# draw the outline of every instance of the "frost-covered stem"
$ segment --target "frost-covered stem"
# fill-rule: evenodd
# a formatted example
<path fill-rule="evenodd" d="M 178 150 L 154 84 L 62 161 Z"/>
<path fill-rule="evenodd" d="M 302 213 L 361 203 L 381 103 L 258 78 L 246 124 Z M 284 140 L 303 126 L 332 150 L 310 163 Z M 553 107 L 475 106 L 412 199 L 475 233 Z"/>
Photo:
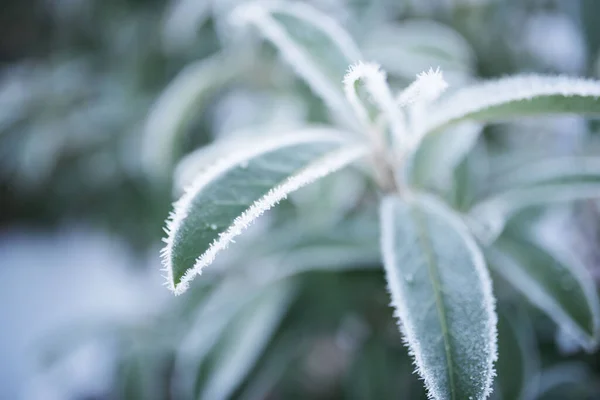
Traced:
<path fill-rule="evenodd" d="M 394 154 L 388 151 L 388 147 L 386 144 L 383 133 L 385 129 L 385 125 L 382 120 L 378 120 L 369 130 L 368 134 L 371 139 L 373 147 L 372 160 L 375 174 L 375 178 L 380 188 L 386 193 L 392 192 L 397 189 L 397 182 L 394 171 L 395 169 Z"/>
<path fill-rule="evenodd" d="M 387 127 L 389 126 L 394 143 L 405 140 L 407 135 L 406 130 L 406 123 L 403 113 L 399 109 L 387 83 L 387 77 L 378 64 L 358 62 L 350 67 L 344 79 L 344 89 L 346 97 L 361 124 L 361 128 L 373 145 L 373 163 L 378 184 L 387 193 L 397 188 L 394 172 L 397 169 L 393 151 L 389 151 L 390 147 L 385 134 Z M 381 110 L 381 114 L 373 122 L 371 119 L 366 108 L 357 93 L 356 86 L 360 81 L 364 82 L 366 90 L 377 107 Z"/>

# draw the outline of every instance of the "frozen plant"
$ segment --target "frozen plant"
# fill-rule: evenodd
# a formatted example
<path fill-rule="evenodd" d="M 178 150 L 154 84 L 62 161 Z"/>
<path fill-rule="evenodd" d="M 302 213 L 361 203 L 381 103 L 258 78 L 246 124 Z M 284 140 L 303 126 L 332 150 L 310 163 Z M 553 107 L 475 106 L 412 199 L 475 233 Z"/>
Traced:
<path fill-rule="evenodd" d="M 397 93 L 389 86 L 385 72 L 375 63 L 362 61 L 361 52 L 346 32 L 330 18 L 301 3 L 255 3 L 239 6 L 232 15 L 239 27 L 254 27 L 272 44 L 330 110 L 335 127 L 310 126 L 283 134 L 266 134 L 251 141 L 216 143 L 204 150 L 209 160 L 178 202 L 168 220 L 166 244 L 162 254 L 168 287 L 176 294 L 184 293 L 191 281 L 257 219 L 292 192 L 352 164 L 363 163 L 380 189 L 380 209 L 381 253 L 392 302 L 407 345 L 431 399 L 486 399 L 491 392 L 497 355 L 497 316 L 489 269 L 493 268 L 583 347 L 594 351 L 600 335 L 600 307 L 589 273 L 566 254 L 557 254 L 529 234 L 502 235 L 509 220 L 517 211 L 532 205 L 599 197 L 600 185 L 587 178 L 600 175 L 600 169 L 593 160 L 563 160 L 555 165 L 533 165 L 506 177 L 503 188 L 466 211 L 458 210 L 447 198 L 449 175 L 471 149 L 485 123 L 522 117 L 552 114 L 600 115 L 600 82 L 569 77 L 528 75 L 515 76 L 449 90 L 439 68 L 420 73 L 412 84 Z M 538 269 L 539 263 L 530 263 L 532 256 L 548 260 L 549 271 Z"/>

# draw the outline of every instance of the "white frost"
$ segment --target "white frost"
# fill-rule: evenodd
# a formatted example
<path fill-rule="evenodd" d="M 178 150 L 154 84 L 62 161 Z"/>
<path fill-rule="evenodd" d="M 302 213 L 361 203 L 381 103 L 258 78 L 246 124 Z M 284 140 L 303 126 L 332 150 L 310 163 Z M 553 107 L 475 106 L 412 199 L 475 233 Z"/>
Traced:
<path fill-rule="evenodd" d="M 438 68 L 434 70 L 431 68 L 429 70 L 419 73 L 415 81 L 405 89 L 401 91 L 397 97 L 397 102 L 400 107 L 404 107 L 419 102 L 429 103 L 435 100 L 447 89 L 448 85 L 446 81 L 444 80 L 442 71 Z"/>
<path fill-rule="evenodd" d="M 317 130 L 295 135 L 288 135 L 269 142 L 265 142 L 246 150 L 235 153 L 220 162 L 200 175 L 180 200 L 176 202 L 165 229 L 167 233 L 166 245 L 161 253 L 168 287 L 177 294 L 183 293 L 187 288 L 191 280 L 202 271 L 204 267 L 212 263 L 217 253 L 224 249 L 239 235 L 262 214 L 287 197 L 289 193 L 294 191 L 341 168 L 367 154 L 369 148 L 363 144 L 354 144 L 343 146 L 344 140 L 336 131 L 327 129 Z M 231 168 L 266 152 L 294 144 L 317 142 L 331 142 L 339 141 L 341 149 L 333 152 L 296 174 L 291 176 L 282 184 L 273 188 L 264 196 L 256 201 L 229 226 L 196 261 L 193 267 L 186 272 L 179 284 L 175 285 L 171 261 L 175 237 L 183 221 L 188 215 L 193 200 L 208 184 Z"/>
<path fill-rule="evenodd" d="M 360 51 L 346 32 L 331 18 L 319 12 L 310 6 L 299 3 L 287 3 L 283 4 L 279 2 L 265 3 L 254 2 L 240 6 L 232 12 L 232 21 L 237 25 L 254 24 L 265 37 L 277 47 L 283 57 L 306 82 L 313 91 L 326 102 L 329 107 L 347 120 L 353 118 L 339 88 L 323 72 L 313 61 L 310 54 L 295 41 L 288 33 L 285 27 L 274 19 L 272 14 L 275 12 L 291 16 L 322 31 L 338 48 L 345 56 L 350 64 L 362 58 Z"/>
<path fill-rule="evenodd" d="M 497 359 L 497 316 L 495 310 L 495 300 L 492 289 L 492 282 L 480 249 L 470 234 L 462 221 L 454 216 L 453 211 L 448 210 L 441 204 L 426 196 L 419 196 L 417 201 L 425 208 L 449 224 L 462 239 L 469 251 L 480 283 L 484 299 L 484 305 L 489 322 L 487 334 L 487 342 L 489 346 L 489 355 L 485 374 L 484 399 L 488 397 L 492 390 L 492 382 L 495 375 L 494 364 Z M 429 398 L 438 399 L 445 398 L 440 393 L 440 389 L 436 384 L 437 380 L 425 366 L 419 343 L 419 337 L 410 324 L 402 323 L 409 320 L 410 311 L 401 300 L 405 297 L 400 286 L 393 283 L 401 281 L 405 278 L 399 276 L 396 268 L 386 268 L 388 279 L 389 288 L 392 295 L 393 304 L 400 323 L 405 342 L 409 348 L 409 352 L 414 358 L 417 372 L 424 379 Z M 390 196 L 383 199 L 380 213 L 381 235 L 381 246 L 384 264 L 389 265 L 397 265 L 396 248 L 394 241 L 395 233 L 395 224 L 397 220 L 394 216 L 394 203 L 397 199 Z"/>
<path fill-rule="evenodd" d="M 600 98 L 600 82 L 586 79 L 561 76 L 545 76 L 530 74 L 516 76 L 494 80 L 469 86 L 459 90 L 439 101 L 430 111 L 425 127 L 425 131 L 433 131 L 454 120 L 459 119 L 469 114 L 507 103 L 525 100 L 531 100 L 537 97 L 545 96 L 560 95 L 567 97 L 578 96 Z"/>
<path fill-rule="evenodd" d="M 364 82 L 366 89 L 372 100 L 384 114 L 388 121 L 395 140 L 400 143 L 406 138 L 406 130 L 404 117 L 400 109 L 396 104 L 387 82 L 387 77 L 378 64 L 372 63 L 364 63 L 359 61 L 358 63 L 350 66 L 348 71 L 343 80 L 346 97 L 363 125 L 364 129 L 370 130 L 370 123 L 367 111 L 358 96 L 356 89 L 356 83 L 362 80 Z"/>

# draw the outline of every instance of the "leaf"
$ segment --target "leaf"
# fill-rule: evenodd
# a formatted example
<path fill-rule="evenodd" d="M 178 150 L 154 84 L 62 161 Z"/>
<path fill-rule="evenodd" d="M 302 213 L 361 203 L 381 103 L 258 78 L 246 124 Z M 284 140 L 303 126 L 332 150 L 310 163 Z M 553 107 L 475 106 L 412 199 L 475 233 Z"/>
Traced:
<path fill-rule="evenodd" d="M 560 157 L 542 160 L 534 162 L 530 162 L 502 173 L 502 175 L 495 179 L 492 184 L 492 190 L 507 189 L 519 187 L 525 187 L 535 185 L 560 183 L 588 182 L 600 181 L 600 158 L 596 157 Z"/>
<path fill-rule="evenodd" d="M 227 327 L 247 302 L 253 300 L 264 287 L 251 283 L 237 276 L 228 276 L 217 287 L 208 293 L 209 288 L 202 288 L 202 292 L 208 292 L 205 299 L 195 306 L 193 315 L 185 318 L 193 320 L 185 335 L 181 338 L 175 355 L 173 368 L 174 374 L 174 385 L 178 388 L 177 397 L 189 397 L 189 393 L 194 393 L 195 373 L 205 361 L 211 350 L 217 343 Z"/>
<path fill-rule="evenodd" d="M 448 190 L 452 184 L 452 174 L 475 144 L 483 127 L 479 124 L 470 122 L 442 131 L 433 132 L 425 136 L 411 159 L 408 172 L 410 181 L 418 187 L 424 187 Z"/>
<path fill-rule="evenodd" d="M 191 152 L 182 158 L 177 164 L 174 171 L 174 191 L 179 194 L 192 184 L 197 175 L 209 168 L 216 162 L 230 154 L 246 147 L 252 147 L 257 141 L 266 140 L 272 140 L 277 136 L 261 134 L 253 129 L 251 129 L 239 134 L 239 137 L 228 138 L 214 142 L 209 146 L 201 147 Z"/>
<path fill-rule="evenodd" d="M 576 201 L 600 197 L 600 183 L 568 183 L 552 184 L 513 189 L 493 196 L 480 202 L 472 208 L 467 217 L 471 228 L 479 239 L 485 243 L 491 243 L 501 234 L 508 221 L 518 212 L 529 207 Z"/>
<path fill-rule="evenodd" d="M 302 341 L 304 332 L 286 332 L 281 335 L 278 331 L 276 336 L 271 342 L 261 358 L 256 364 L 252 374 L 241 389 L 237 394 L 239 400 L 261 400 L 268 399 L 270 395 L 274 392 L 277 385 L 285 379 L 285 374 L 290 368 L 304 353 L 304 346 L 297 345 Z"/>
<path fill-rule="evenodd" d="M 380 132 L 373 132 L 373 122 L 370 120 L 367 109 L 361 101 L 356 89 L 356 85 L 360 82 L 364 82 L 366 93 L 370 96 L 370 100 L 380 109 L 387 120 L 394 139 L 399 142 L 406 139 L 406 125 L 404 117 L 395 100 L 387 83 L 387 77 L 378 64 L 359 62 L 350 66 L 347 73 L 344 77 L 344 91 L 347 99 L 362 125 L 361 128 L 373 137 L 373 140 L 382 151 L 385 147 L 385 144 L 381 138 Z"/>
<path fill-rule="evenodd" d="M 297 75 L 305 81 L 315 94 L 322 98 L 341 120 L 351 126 L 356 119 L 344 97 L 341 83 L 348 67 L 362 59 L 362 54 L 346 31 L 331 18 L 308 5 L 297 2 L 291 3 L 282 3 L 278 2 L 263 4 L 255 2 L 238 7 L 234 12 L 234 19 L 239 23 L 250 23 L 257 27 L 262 35 L 278 49 L 285 61 L 293 67 Z"/>
<path fill-rule="evenodd" d="M 208 0 L 203 1 L 186 0 L 171 3 L 164 20 L 162 36 L 168 50 L 175 48 L 180 50 L 183 48 L 191 46 L 197 38 L 198 32 L 198 28 L 206 22 L 210 18 L 212 10 L 212 1 Z"/>
<path fill-rule="evenodd" d="M 216 363 L 211 366 L 211 372 L 199 398 L 206 399 L 228 399 L 243 380 L 264 350 L 284 315 L 292 298 L 293 288 L 289 283 L 283 283 L 267 289 L 260 297 L 246 306 L 239 317 L 228 329 L 223 348 L 219 349 Z"/>
<path fill-rule="evenodd" d="M 190 64 L 182 71 L 176 77 L 163 92 L 153 106 L 146 121 L 142 143 L 142 164 L 144 168 L 150 175 L 165 178 L 171 173 L 171 168 L 180 151 L 179 146 L 186 128 L 194 116 L 198 115 L 204 102 L 211 95 L 234 77 L 242 68 L 243 63 L 238 59 L 225 55 L 218 55 L 209 59 Z"/>
<path fill-rule="evenodd" d="M 568 398 L 587 399 L 594 398 L 600 389 L 597 379 L 584 362 L 576 361 L 571 361 L 554 365 L 546 368 L 542 371 L 539 388 L 536 398 L 541 400 L 562 399 Z"/>
<path fill-rule="evenodd" d="M 412 80 L 416 74 L 431 67 L 439 66 L 445 73 L 451 83 L 464 82 L 473 69 L 475 59 L 474 53 L 469 44 L 460 34 L 451 28 L 431 20 L 413 19 L 415 20 L 406 20 L 401 23 L 396 22 L 375 27 L 366 32 L 366 38 L 361 47 L 364 49 L 367 59 L 376 60 L 391 74 L 407 79 Z"/>
<path fill-rule="evenodd" d="M 539 354 L 534 329 L 528 316 L 524 311 L 518 309 L 514 310 L 505 309 L 499 312 L 498 329 L 498 359 L 496 366 L 498 374 L 493 398 L 511 400 L 530 399 L 538 378 L 540 364 Z"/>
<path fill-rule="evenodd" d="M 476 84 L 455 91 L 442 99 L 429 110 L 425 128 L 426 132 L 439 130 L 449 125 L 466 120 L 493 121 L 503 121 L 520 117 L 553 114 L 574 114 L 595 116 L 600 115 L 600 82 L 592 80 L 559 76 L 520 75 Z"/>
<path fill-rule="evenodd" d="M 499 238 L 489 252 L 490 264 L 496 272 L 518 289 L 529 301 L 543 311 L 559 325 L 567 330 L 582 346 L 590 351 L 596 347 L 600 336 L 600 303 L 593 284 L 593 279 L 585 268 L 572 261 L 568 264 L 555 254 L 532 237 L 522 233 L 509 232 Z"/>
<path fill-rule="evenodd" d="M 242 149 L 229 155 L 198 176 L 195 182 L 186 193 L 176 204 L 167 226 L 166 246 L 162 252 L 168 287 L 177 294 L 184 292 L 190 281 L 224 249 L 249 225 L 257 218 L 287 196 L 291 192 L 343 167 L 365 155 L 368 149 L 362 144 L 349 143 L 341 137 L 338 131 L 323 129 L 316 129 L 281 136 L 275 140 L 259 142 L 251 148 Z"/>
<path fill-rule="evenodd" d="M 494 371 L 493 364 L 497 356 L 495 300 L 492 293 L 491 282 L 482 254 L 460 219 L 442 204 L 424 196 L 416 196 L 405 200 L 389 195 L 383 200 L 381 212 L 383 260 L 393 304 L 396 310 L 405 339 L 414 358 L 419 374 L 424 380 L 430 397 L 437 399 L 484 399 L 490 394 Z"/>
<path fill-rule="evenodd" d="M 344 387 L 343 399 L 352 400 L 377 399 L 423 399 L 425 391 L 421 383 L 412 376 L 412 366 L 409 358 L 404 354 L 396 350 L 390 351 L 389 339 L 372 333 L 366 341 L 352 350 L 357 354 L 352 354 L 352 362 L 344 379 Z"/>

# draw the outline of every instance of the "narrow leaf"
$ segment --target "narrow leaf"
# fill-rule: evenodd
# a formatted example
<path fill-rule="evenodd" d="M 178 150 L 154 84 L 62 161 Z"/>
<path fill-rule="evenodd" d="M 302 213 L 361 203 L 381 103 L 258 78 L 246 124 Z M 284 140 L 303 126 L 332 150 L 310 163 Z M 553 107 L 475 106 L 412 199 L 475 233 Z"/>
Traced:
<path fill-rule="evenodd" d="M 539 375 L 540 361 L 535 332 L 527 314 L 519 309 L 515 310 L 501 309 L 499 313 L 498 328 L 498 353 L 496 386 L 492 399 L 523 400 L 532 398 L 531 394 L 534 392 Z"/>
<path fill-rule="evenodd" d="M 179 146 L 188 125 L 194 116 L 198 115 L 204 102 L 211 95 L 234 77 L 242 67 L 240 61 L 224 55 L 220 55 L 209 59 L 200 61 L 189 65 L 174 79 L 160 96 L 153 106 L 146 121 L 142 143 L 142 161 L 144 169 L 153 176 L 164 177 L 169 176 L 172 167 L 181 150 Z"/>
<path fill-rule="evenodd" d="M 239 151 L 244 148 L 253 147 L 255 143 L 263 141 L 271 141 L 277 137 L 274 135 L 266 135 L 251 129 L 238 134 L 232 138 L 228 138 L 214 142 L 209 146 L 201 147 L 191 152 L 182 158 L 177 164 L 174 170 L 174 192 L 179 194 L 192 184 L 197 176 L 214 165 L 214 163 L 224 158 L 229 154 Z M 277 132 L 278 137 L 281 132 Z"/>
<path fill-rule="evenodd" d="M 572 261 L 567 263 L 536 240 L 522 233 L 517 236 L 513 231 L 499 238 L 489 252 L 490 264 L 496 272 L 509 282 L 534 304 L 543 311 L 558 324 L 569 332 L 585 349 L 592 350 L 597 345 L 600 334 L 600 303 L 593 284 L 593 279 L 585 268 Z"/>
<path fill-rule="evenodd" d="M 357 62 L 359 63 L 351 65 L 347 73 L 344 77 L 344 89 L 346 97 L 353 108 L 362 125 L 363 130 L 370 131 L 372 123 L 369 119 L 367 110 L 359 98 L 356 88 L 357 83 L 363 81 L 367 92 L 370 97 L 372 102 L 382 111 L 388 122 L 394 137 L 397 141 L 405 140 L 406 130 L 406 126 L 403 115 L 396 104 L 390 89 L 387 83 L 387 77 L 378 64 Z"/>
<path fill-rule="evenodd" d="M 425 131 L 433 131 L 463 120 L 502 121 L 519 117 L 553 114 L 580 114 L 594 116 L 600 115 L 600 81 L 558 76 L 523 75 L 500 79 L 477 84 L 460 89 L 440 100 L 429 112 L 430 117 L 426 122 Z"/>
<path fill-rule="evenodd" d="M 597 379 L 584 362 L 578 361 L 571 361 L 557 364 L 545 368 L 542 372 L 536 398 L 540 400 L 547 400 L 573 398 L 573 394 L 578 393 L 575 398 L 586 399 L 590 399 L 595 397 L 600 389 Z"/>
<path fill-rule="evenodd" d="M 473 51 L 468 42 L 457 32 L 448 26 L 430 20 L 414 19 L 380 25 L 366 32 L 366 38 L 362 45 L 367 59 L 377 60 L 391 74 L 407 79 L 412 80 L 416 74 L 433 66 L 438 66 L 445 71 L 446 77 L 450 77 L 449 82 L 453 85 L 458 82 L 463 83 L 473 69 L 475 59 Z"/>
<path fill-rule="evenodd" d="M 430 397 L 436 399 L 484 399 L 490 394 L 494 369 L 493 365 L 497 356 L 495 300 L 492 293 L 491 282 L 482 254 L 466 228 L 453 212 L 437 201 L 421 196 L 404 200 L 391 196 L 383 200 L 381 212 L 383 259 L 393 304 L 396 309 L 400 324 L 411 353 L 414 357 L 418 372 L 424 380 Z"/>
<path fill-rule="evenodd" d="M 185 195 L 178 201 L 167 225 L 168 236 L 165 240 L 167 244 L 162 253 L 169 288 L 177 294 L 184 292 L 192 278 L 201 272 L 203 267 L 212 263 L 216 255 L 257 218 L 292 192 L 307 184 L 341 168 L 365 155 L 367 150 L 363 144 L 348 144 L 335 130 L 317 130 L 284 136 L 275 140 L 259 143 L 252 148 L 241 150 L 216 163 L 209 169 L 200 174 Z"/>
<path fill-rule="evenodd" d="M 535 185 L 573 182 L 581 182 L 600 181 L 600 158 L 596 157 L 583 157 L 567 157 L 553 158 L 534 162 L 530 162 L 516 168 L 503 172 L 502 175 L 493 180 L 492 186 L 492 190 L 515 188 Z"/>
<path fill-rule="evenodd" d="M 231 398 L 232 394 L 244 379 L 263 351 L 274 333 L 284 315 L 290 302 L 293 292 L 293 286 L 284 282 L 268 289 L 257 299 L 249 304 L 242 310 L 242 314 L 231 325 L 225 338 L 225 347 L 220 349 L 216 363 L 211 368 L 211 372 L 199 398 L 206 399 L 223 400 Z"/>
<path fill-rule="evenodd" d="M 481 132 L 482 125 L 470 122 L 442 131 L 432 132 L 423 138 L 418 148 L 413 155 L 410 164 L 408 174 L 413 185 L 444 190 L 449 189 L 452 183 L 452 176 L 455 169 L 462 161 L 475 144 Z"/>
<path fill-rule="evenodd" d="M 263 4 L 255 2 L 238 7 L 234 12 L 234 20 L 240 23 L 249 23 L 255 25 L 264 37 L 278 49 L 285 60 L 293 67 L 295 71 L 309 86 L 343 121 L 356 121 L 344 97 L 341 82 L 349 65 L 354 64 L 362 58 L 359 50 L 345 30 L 334 20 L 308 5 L 297 2 L 291 3 L 271 3 Z"/>
<path fill-rule="evenodd" d="M 474 206 L 469 213 L 468 218 L 472 229 L 481 241 L 491 244 L 502 232 L 507 222 L 518 212 L 528 207 L 570 202 L 600 197 L 600 183 L 571 183 L 567 182 L 562 184 L 552 184 L 512 189 L 490 197 Z"/>
<path fill-rule="evenodd" d="M 249 301 L 253 301 L 264 288 L 238 276 L 228 276 L 205 296 L 207 297 L 194 307 L 194 313 L 189 317 L 193 322 L 179 342 L 175 356 L 173 368 L 174 372 L 174 385 L 178 388 L 177 397 L 189 397 L 189 393 L 193 393 L 196 377 L 196 372 L 206 360 L 211 350 L 218 342 L 231 322 L 240 311 Z M 206 293 L 209 288 L 203 288 Z"/>

